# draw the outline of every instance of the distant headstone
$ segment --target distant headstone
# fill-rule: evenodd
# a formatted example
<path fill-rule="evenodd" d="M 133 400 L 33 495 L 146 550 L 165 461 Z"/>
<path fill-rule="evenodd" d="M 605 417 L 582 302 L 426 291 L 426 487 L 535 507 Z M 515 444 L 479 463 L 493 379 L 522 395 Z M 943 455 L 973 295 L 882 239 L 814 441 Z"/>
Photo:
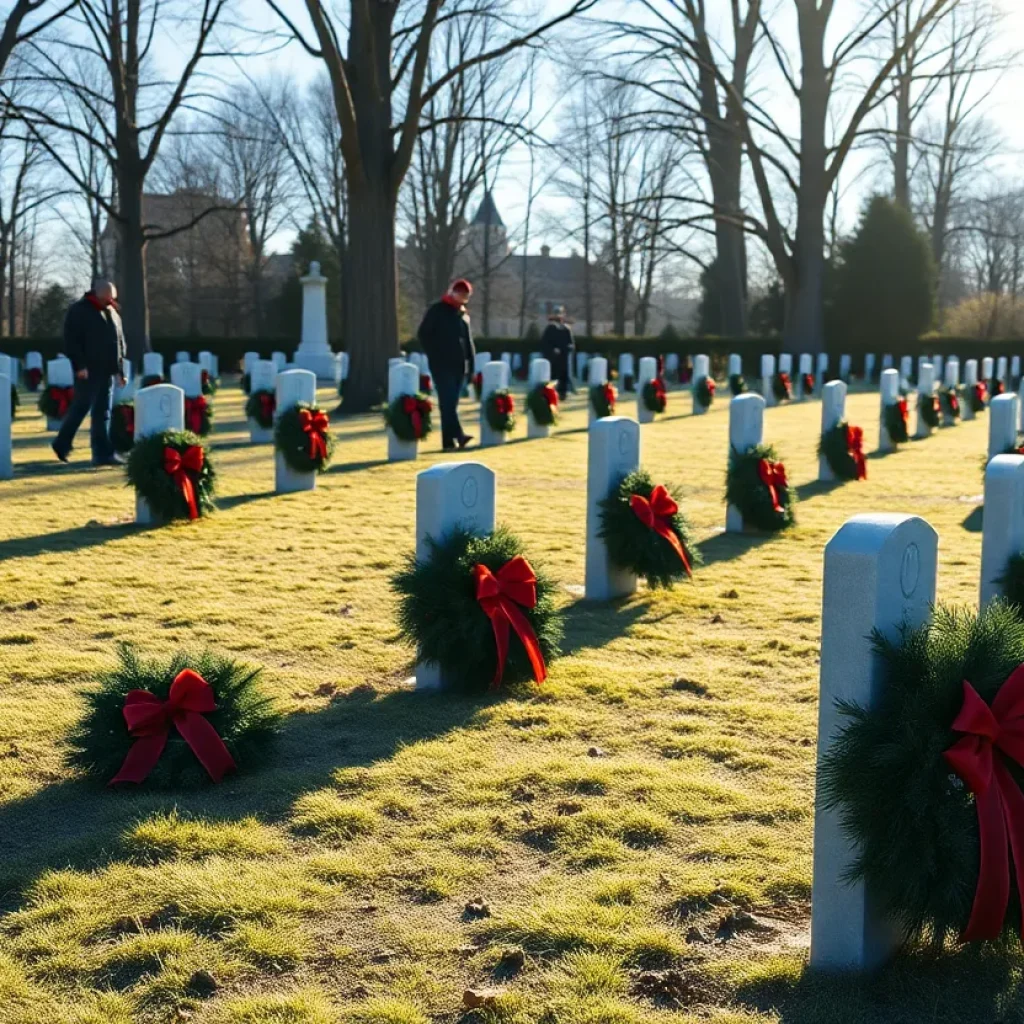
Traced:
<path fill-rule="evenodd" d="M 796 385 L 798 397 L 803 400 L 812 397 L 812 393 L 805 388 L 804 381 L 805 376 L 813 374 L 813 363 L 811 354 L 805 353 L 800 355 L 799 366 L 799 378 Z"/>
<path fill-rule="evenodd" d="M 165 380 L 165 373 L 164 358 L 161 353 L 153 352 L 147 352 L 143 354 L 143 377 L 157 376 Z"/>
<path fill-rule="evenodd" d="M 693 415 L 703 415 L 709 410 L 700 404 L 696 397 L 698 384 L 711 376 L 710 357 L 705 354 L 698 354 L 693 357 L 693 371 L 691 387 L 693 397 L 692 408 Z"/>
<path fill-rule="evenodd" d="M 500 357 L 500 361 L 504 363 L 509 370 L 511 376 L 512 366 L 512 354 L 509 352 L 503 352 Z"/>
<path fill-rule="evenodd" d="M 250 366 L 250 393 L 255 394 L 261 391 L 274 392 L 276 397 L 276 382 L 277 370 L 273 361 L 256 359 Z M 274 431 L 273 426 L 265 428 L 260 426 L 258 422 L 250 418 L 248 422 L 251 442 L 255 444 L 273 443 Z"/>
<path fill-rule="evenodd" d="M 988 455 L 989 459 L 1016 449 L 1018 414 L 1018 396 L 1014 393 L 1010 392 L 992 398 L 989 405 L 989 432 Z"/>
<path fill-rule="evenodd" d="M 992 357 L 984 357 L 982 360 L 982 379 L 987 383 L 991 381 L 994 375 L 994 361 Z"/>
<path fill-rule="evenodd" d="M 976 359 L 967 359 L 964 365 L 964 386 L 966 394 L 961 409 L 962 419 L 966 421 L 974 419 L 976 415 L 972 404 L 972 393 L 978 381 L 978 364 Z"/>
<path fill-rule="evenodd" d="M 624 391 L 631 391 L 635 386 L 635 367 L 633 353 L 623 353 L 619 356 L 618 365 L 618 371 L 620 388 Z"/>
<path fill-rule="evenodd" d="M 492 392 L 509 388 L 510 372 L 509 368 L 504 362 L 498 361 L 487 362 L 481 373 L 483 377 L 480 410 L 480 447 L 486 447 L 502 445 L 506 442 L 507 436 L 504 432 L 494 430 L 489 424 L 486 413 L 486 402 L 488 397 Z"/>
<path fill-rule="evenodd" d="M 243 357 L 243 373 L 247 373 L 251 375 L 255 363 L 260 360 L 260 356 L 258 352 L 252 351 L 247 351 Z"/>
<path fill-rule="evenodd" d="M 791 353 L 781 353 L 778 358 L 778 372 L 788 374 L 792 378 L 793 358 Z"/>
<path fill-rule="evenodd" d="M 276 368 L 279 373 L 285 370 L 287 366 L 287 357 L 285 353 L 280 351 L 274 351 L 271 355 L 271 359 L 274 363 Z"/>
<path fill-rule="evenodd" d="M 913 370 L 913 359 L 909 356 L 903 356 L 900 360 L 900 367 L 899 371 L 901 387 L 905 389 L 909 388 L 910 383 Z"/>
<path fill-rule="evenodd" d="M 761 357 L 761 394 L 764 401 L 767 406 L 774 406 L 776 402 L 773 385 L 773 381 L 775 374 L 775 357 L 771 354 L 763 354 Z"/>
<path fill-rule="evenodd" d="M 577 352 L 576 357 L 576 375 L 578 379 L 582 380 L 586 379 L 589 358 L 589 353 L 583 352 Z"/>
<path fill-rule="evenodd" d="M 1020 371 L 1021 361 L 1020 356 L 1014 355 L 1010 361 L 1010 373 L 1011 383 L 1014 389 L 1016 388 L 1020 377 Z"/>
<path fill-rule="evenodd" d="M 72 388 L 74 384 L 74 372 L 71 360 L 63 356 L 47 362 L 46 378 L 48 386 L 63 388 Z M 62 420 L 47 418 L 47 430 L 56 431 L 60 429 Z"/>
<path fill-rule="evenodd" d="M 182 431 L 184 427 L 184 391 L 171 384 L 159 384 L 137 390 L 134 401 L 134 437 L 136 441 L 168 431 Z M 136 495 L 135 523 L 149 526 L 157 521 L 148 504 L 142 497 Z"/>
<path fill-rule="evenodd" d="M 847 392 L 847 384 L 839 379 L 826 384 L 822 390 L 822 405 L 821 430 L 823 435 L 830 431 L 839 423 L 845 419 L 845 404 Z M 818 479 L 822 481 L 831 481 L 835 479 L 835 475 L 827 459 L 823 455 L 819 459 L 819 468 Z"/>
<path fill-rule="evenodd" d="M 894 368 L 894 358 L 892 354 L 884 354 L 882 362 L 882 370 Z M 909 359 L 909 357 L 903 357 L 901 360 L 901 368 L 903 365 L 903 359 Z M 909 369 L 907 375 L 909 377 Z M 901 373 L 902 375 L 902 368 Z"/>
<path fill-rule="evenodd" d="M 123 359 L 124 385 L 122 386 L 119 380 L 115 378 L 113 390 L 113 399 L 114 403 L 130 401 L 133 399 L 136 388 L 136 384 L 133 374 L 133 369 L 131 360 L 127 358 Z"/>
<path fill-rule="evenodd" d="M 388 399 L 389 405 L 402 396 L 415 396 L 419 390 L 419 371 L 417 366 L 410 362 L 399 361 L 397 366 L 390 366 L 388 380 Z M 416 460 L 418 453 L 418 441 L 404 441 L 399 439 L 389 427 L 387 431 L 388 461 L 403 461 Z"/>
<path fill-rule="evenodd" d="M 665 358 L 665 372 L 667 376 L 673 377 L 678 375 L 680 363 L 680 356 L 676 353 L 670 353 Z"/>
<path fill-rule="evenodd" d="M 736 376 L 742 374 L 742 358 L 738 353 L 733 353 L 729 355 L 728 372 L 730 377 Z"/>
<path fill-rule="evenodd" d="M 729 435 L 730 449 L 742 454 L 761 444 L 763 439 L 763 422 L 766 403 L 762 396 L 752 393 L 744 393 L 732 399 L 729 408 Z M 728 505 L 726 516 L 726 532 L 742 532 L 745 526 L 741 512 L 734 506 Z"/>
<path fill-rule="evenodd" d="M 945 365 L 943 357 L 939 356 L 933 356 L 932 363 L 934 375 L 934 380 L 935 384 L 940 384 L 944 379 Z"/>
<path fill-rule="evenodd" d="M 185 362 L 177 362 L 171 366 L 171 383 L 183 390 L 186 398 L 198 398 L 202 393 L 202 369 L 199 363 Z"/>
<path fill-rule="evenodd" d="M 892 369 L 882 370 L 880 381 L 880 413 L 879 452 L 886 452 L 896 448 L 896 444 L 891 437 L 886 425 L 886 408 L 897 403 L 900 397 L 900 383 L 898 371 Z"/>
<path fill-rule="evenodd" d="M 1005 383 L 1007 377 L 1008 361 L 1006 356 L 999 356 L 996 362 L 996 369 L 995 374 L 996 378 Z"/>
<path fill-rule="evenodd" d="M 827 353 L 823 352 L 818 354 L 816 363 L 817 369 L 816 373 L 819 381 L 824 383 L 829 367 L 829 358 Z"/>
<path fill-rule="evenodd" d="M 607 383 L 608 377 L 607 361 L 605 357 L 595 356 L 590 359 L 588 366 L 588 387 L 593 388 Z M 589 423 L 593 424 L 598 419 L 592 402 L 588 401 Z"/>
<path fill-rule="evenodd" d="M 919 356 L 917 359 L 917 371 L 916 378 L 919 388 L 920 384 L 922 367 L 930 362 L 927 356 Z"/>
<path fill-rule="evenodd" d="M 982 607 L 1003 594 L 1001 579 L 1006 573 L 1010 559 L 1024 552 L 1024 456 L 999 454 L 988 462 L 985 474 L 983 530 L 981 563 L 980 602 Z"/>
<path fill-rule="evenodd" d="M 491 356 L 490 352 L 484 352 L 478 351 L 475 356 L 474 365 L 474 373 L 482 373 L 484 368 L 491 360 Z"/>
<path fill-rule="evenodd" d="M 191 361 L 191 355 L 188 351 L 177 351 L 175 358 L 175 362 L 186 363 Z"/>
<path fill-rule="evenodd" d="M 648 356 L 639 359 L 639 371 L 636 390 L 637 402 L 637 419 L 639 423 L 649 423 L 655 419 L 655 413 L 647 408 L 644 402 L 643 392 L 647 383 L 658 377 L 657 358 Z"/>
<path fill-rule="evenodd" d="M 864 374 L 865 380 L 868 384 L 874 379 L 875 357 L 874 353 L 867 353 L 864 359 Z M 891 368 L 893 356 L 889 355 L 889 362 L 890 366 L 886 368 Z"/>
<path fill-rule="evenodd" d="M 839 373 L 842 380 L 849 383 L 851 372 L 852 360 L 850 354 L 842 354 L 840 357 L 840 368 Z"/>
<path fill-rule="evenodd" d="M 551 381 L 551 367 L 549 359 L 537 358 L 530 363 L 529 372 L 529 386 L 530 392 L 539 385 L 545 384 Z M 528 427 L 528 438 L 547 438 L 550 434 L 550 425 L 541 425 L 536 423 L 528 409 L 527 413 Z"/>
<path fill-rule="evenodd" d="M 42 371 L 43 367 L 43 361 L 42 354 L 37 351 L 31 351 L 26 354 L 25 361 L 25 366 L 26 370 L 36 369 Z"/>
<path fill-rule="evenodd" d="M 918 373 L 918 391 L 919 399 L 917 409 L 917 424 L 915 434 L 915 438 L 925 438 L 930 436 L 933 430 L 922 415 L 921 408 L 922 401 L 934 395 L 935 387 L 935 372 L 933 364 L 929 363 L 919 364 Z"/>
<path fill-rule="evenodd" d="M 202 370 L 206 372 L 211 379 L 215 379 L 216 375 L 214 371 L 214 358 L 212 353 L 208 351 L 200 351 L 198 354 L 198 362 Z"/>
<path fill-rule="evenodd" d="M 279 372 L 275 380 L 276 394 L 276 415 L 279 416 L 286 411 L 301 403 L 313 405 L 316 399 L 316 376 L 313 372 L 302 369 L 293 369 Z M 305 473 L 297 472 L 290 468 L 279 451 L 275 451 L 275 490 L 279 493 L 289 493 L 316 489 L 316 472 Z"/>

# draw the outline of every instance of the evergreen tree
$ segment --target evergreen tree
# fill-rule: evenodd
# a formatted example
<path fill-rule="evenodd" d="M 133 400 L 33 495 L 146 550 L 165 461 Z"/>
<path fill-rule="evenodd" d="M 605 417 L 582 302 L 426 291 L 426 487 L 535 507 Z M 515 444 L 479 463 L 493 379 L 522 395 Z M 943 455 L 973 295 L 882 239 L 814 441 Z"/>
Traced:
<path fill-rule="evenodd" d="M 895 352 L 931 328 L 934 320 L 937 276 L 928 240 L 918 231 L 910 213 L 886 197 L 876 195 L 868 202 L 855 235 L 841 246 L 839 263 L 835 272 L 835 290 L 829 317 L 838 343 L 847 352 Z"/>
<path fill-rule="evenodd" d="M 701 298 L 698 310 L 697 334 L 701 336 L 710 335 L 720 335 L 722 323 L 720 294 L 717 270 L 717 259 L 702 270 L 700 277 Z"/>
<path fill-rule="evenodd" d="M 37 299 L 32 307 L 29 326 L 29 333 L 32 338 L 51 339 L 61 337 L 65 315 L 72 300 L 69 292 L 62 285 L 53 283 Z"/>
<path fill-rule="evenodd" d="M 785 318 L 785 295 L 781 281 L 775 279 L 769 285 L 767 291 L 751 304 L 749 316 L 749 329 L 756 336 L 763 336 L 781 334 Z"/>

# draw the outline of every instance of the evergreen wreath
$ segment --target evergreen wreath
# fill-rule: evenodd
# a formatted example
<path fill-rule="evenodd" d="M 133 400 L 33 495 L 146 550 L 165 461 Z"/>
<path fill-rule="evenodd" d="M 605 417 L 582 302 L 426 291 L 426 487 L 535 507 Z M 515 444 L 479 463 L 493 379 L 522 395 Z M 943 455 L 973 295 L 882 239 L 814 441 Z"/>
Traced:
<path fill-rule="evenodd" d="M 215 394 L 218 388 L 218 381 L 205 369 L 201 371 L 201 386 L 203 395 L 211 396 Z"/>
<path fill-rule="evenodd" d="M 964 933 L 971 916 L 980 870 L 980 833 L 977 798 L 944 755 L 969 734 L 953 728 L 966 699 L 965 680 L 989 707 L 1014 671 L 1024 662 L 1024 623 L 1014 607 L 998 600 L 976 614 L 965 609 L 935 608 L 931 623 L 916 629 L 905 628 L 894 642 L 876 633 L 873 646 L 881 660 L 885 677 L 877 706 L 869 711 L 853 703 L 838 704 L 846 723 L 823 759 L 820 777 L 824 806 L 839 811 L 843 828 L 858 850 L 849 878 L 866 879 L 886 912 L 910 939 L 930 938 L 937 944 Z M 1006 768 L 1012 785 L 1021 786 L 1024 773 L 1016 762 L 996 749 L 993 758 Z M 1020 929 L 1020 912 L 1015 894 L 1010 900 L 1002 935 Z"/>
<path fill-rule="evenodd" d="M 251 375 L 247 372 L 243 372 L 240 379 L 240 387 L 243 392 L 248 395 L 251 390 Z"/>
<path fill-rule="evenodd" d="M 943 412 L 954 420 L 959 419 L 961 415 L 960 400 L 957 387 L 947 387 L 942 390 L 940 394 L 941 398 L 941 404 Z"/>
<path fill-rule="evenodd" d="M 773 393 L 777 401 L 788 401 L 792 399 L 792 383 L 789 374 L 784 372 L 777 372 L 772 379 L 772 387 Z"/>
<path fill-rule="evenodd" d="M 428 538 L 429 555 L 422 562 L 410 555 L 404 567 L 393 576 L 390 584 L 398 596 L 397 620 L 401 636 L 416 647 L 417 660 L 438 664 L 445 678 L 462 689 L 480 691 L 492 684 L 498 666 L 494 628 L 477 598 L 474 568 L 479 563 L 495 574 L 514 559 L 525 554 L 521 540 L 503 526 L 487 537 L 477 537 L 457 528 L 442 539 Z M 555 606 L 556 583 L 531 561 L 536 579 L 536 605 L 532 608 L 517 604 L 536 636 L 546 664 L 558 656 L 563 632 L 562 614 Z M 512 684 L 533 679 L 533 670 L 524 646 L 513 629 L 502 679 Z"/>
<path fill-rule="evenodd" d="M 908 403 L 906 397 L 900 397 L 897 402 L 884 406 L 884 424 L 891 441 L 895 445 L 907 443 L 909 439 L 909 431 L 908 420 L 909 416 Z"/>
<path fill-rule="evenodd" d="M 433 405 L 423 392 L 412 395 L 399 395 L 384 411 L 385 422 L 399 440 L 407 442 L 419 441 L 425 438 L 432 430 L 431 420 Z"/>
<path fill-rule="evenodd" d="M 826 460 L 836 478 L 844 480 L 853 480 L 866 479 L 867 473 L 866 461 L 863 452 L 863 432 L 861 428 L 850 426 L 846 421 L 841 421 L 827 431 L 823 432 L 819 440 L 818 457 Z"/>
<path fill-rule="evenodd" d="M 156 518 L 166 521 L 197 518 L 214 509 L 215 471 L 206 447 L 198 436 L 186 431 L 167 431 L 135 441 L 127 459 L 126 472 L 128 482 L 146 502 Z M 194 499 L 194 517 L 190 494 Z"/>
<path fill-rule="evenodd" d="M 328 418 L 318 406 L 299 403 L 279 413 L 275 426 L 274 441 L 276 450 L 281 453 L 288 468 L 297 473 L 321 473 L 327 468 L 334 451 L 336 442 L 328 427 Z"/>
<path fill-rule="evenodd" d="M 38 391 L 43 378 L 43 371 L 38 367 L 27 368 L 24 372 L 24 383 L 27 390 L 33 393 Z"/>
<path fill-rule="evenodd" d="M 515 405 L 513 397 L 507 389 L 499 389 L 489 393 L 486 399 L 484 412 L 488 424 L 492 430 L 502 433 L 509 433 L 514 429 L 516 420 L 514 415 Z"/>
<path fill-rule="evenodd" d="M 142 377 L 141 386 L 142 388 L 158 385 L 165 382 L 163 376 L 158 374 L 147 374 Z"/>
<path fill-rule="evenodd" d="M 196 397 L 184 397 L 184 410 L 185 426 L 187 430 L 201 437 L 206 437 L 213 431 L 213 405 L 204 394 Z"/>
<path fill-rule="evenodd" d="M 597 418 L 603 418 L 614 414 L 617 397 L 615 389 L 610 382 L 591 386 L 589 394 L 591 405 Z"/>
<path fill-rule="evenodd" d="M 726 481 L 726 502 L 739 510 L 745 524 L 763 531 L 772 532 L 791 527 L 795 522 L 794 508 L 796 499 L 793 489 L 785 480 L 785 471 L 774 448 L 768 445 L 758 445 L 744 452 L 731 448 Z M 774 482 L 769 486 L 762 478 L 761 462 L 766 463 L 769 471 L 773 471 Z"/>
<path fill-rule="evenodd" d="M 936 428 L 939 424 L 941 413 L 941 404 L 938 395 L 932 394 L 920 394 L 918 404 L 919 414 L 926 425 L 932 429 Z"/>
<path fill-rule="evenodd" d="M 245 414 L 247 419 L 255 423 L 262 429 L 269 429 L 273 427 L 276 408 L 276 392 L 269 389 L 258 389 L 254 392 L 250 392 L 245 404 Z"/>
<path fill-rule="evenodd" d="M 703 376 L 696 383 L 694 389 L 694 396 L 695 400 L 702 408 L 707 409 L 713 404 L 716 388 L 715 382 L 711 376 Z"/>
<path fill-rule="evenodd" d="M 100 679 L 98 688 L 85 694 L 86 712 L 69 739 L 68 763 L 105 786 L 116 776 L 137 739 L 130 735 L 123 713 L 126 695 L 133 690 L 147 691 L 161 701 L 167 701 L 173 681 L 182 671 L 190 669 L 199 674 L 212 690 L 217 709 L 202 716 L 220 737 L 240 772 L 263 764 L 280 728 L 281 716 L 261 685 L 261 669 L 242 665 L 226 657 L 208 652 L 180 652 L 169 658 L 143 659 L 134 647 L 124 643 L 118 648 L 119 665 Z M 210 784 L 210 776 L 173 723 L 168 730 L 166 745 L 144 782 L 147 788 L 196 788 Z"/>
<path fill-rule="evenodd" d="M 74 386 L 63 387 L 56 385 L 48 384 L 41 393 L 37 403 L 39 411 L 49 420 L 63 420 L 74 397 Z"/>
<path fill-rule="evenodd" d="M 419 381 L 419 390 L 428 396 L 433 394 L 433 385 L 431 375 L 428 373 L 421 373 Z"/>
<path fill-rule="evenodd" d="M 114 404 L 111 414 L 110 429 L 110 438 L 115 451 L 120 454 L 125 454 L 132 449 L 134 442 L 134 424 L 135 416 L 134 403 L 130 401 L 121 401 Z"/>
<path fill-rule="evenodd" d="M 17 410 L 20 404 L 20 399 L 16 383 L 12 382 L 10 386 L 10 413 L 12 421 L 17 417 Z"/>
<path fill-rule="evenodd" d="M 675 546 L 653 526 L 647 525 L 641 518 L 644 502 L 675 536 L 682 548 L 690 568 L 702 564 L 702 558 L 692 539 L 692 528 L 678 508 L 682 493 L 678 487 L 661 488 L 661 494 L 655 494 L 656 487 L 648 471 L 642 468 L 626 476 L 608 498 L 600 502 L 600 536 L 604 539 L 610 561 L 644 579 L 651 588 L 668 587 L 690 575 Z M 634 509 L 634 496 L 644 499 L 639 512 Z"/>
<path fill-rule="evenodd" d="M 667 407 L 667 392 L 663 381 L 659 378 L 653 378 L 644 384 L 641 396 L 645 409 L 657 414 L 663 413 Z"/>
<path fill-rule="evenodd" d="M 483 376 L 482 372 L 477 372 L 471 377 L 471 382 L 476 400 L 480 401 L 482 396 L 483 382 Z"/>
<path fill-rule="evenodd" d="M 742 374 L 731 374 L 729 380 L 729 385 L 732 396 L 736 397 L 748 391 L 748 386 Z"/>
<path fill-rule="evenodd" d="M 555 425 L 558 421 L 558 411 L 559 401 L 558 394 L 551 382 L 536 384 L 527 394 L 526 401 L 529 412 L 535 424 L 542 427 Z"/>
<path fill-rule="evenodd" d="M 1005 393 L 1005 387 L 1004 382 L 996 377 L 992 377 L 988 386 L 988 392 L 991 397 L 995 397 Z"/>
<path fill-rule="evenodd" d="M 968 390 L 968 397 L 973 413 L 979 413 L 985 411 L 988 399 L 988 390 L 985 382 L 980 381 Z"/>
<path fill-rule="evenodd" d="M 813 395 L 815 387 L 815 379 L 813 374 L 807 373 L 802 374 L 802 391 L 804 396 L 808 396 Z"/>

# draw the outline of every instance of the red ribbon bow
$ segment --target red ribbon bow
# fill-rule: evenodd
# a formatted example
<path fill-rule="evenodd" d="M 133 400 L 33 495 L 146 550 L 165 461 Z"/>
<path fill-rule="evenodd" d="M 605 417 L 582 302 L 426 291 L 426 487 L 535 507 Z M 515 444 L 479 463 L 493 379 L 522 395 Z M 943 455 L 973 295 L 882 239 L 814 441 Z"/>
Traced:
<path fill-rule="evenodd" d="M 182 453 L 170 446 L 164 448 L 163 465 L 164 470 L 173 477 L 187 504 L 190 521 L 199 517 L 195 486 L 191 474 L 199 475 L 204 465 L 204 450 L 201 446 L 190 445 Z"/>
<path fill-rule="evenodd" d="M 615 390 L 610 383 L 605 383 L 603 386 L 603 391 L 604 397 L 609 409 L 609 413 L 613 412 L 616 404 L 616 395 Z"/>
<path fill-rule="evenodd" d="M 810 393 L 814 391 L 815 380 L 813 374 L 803 374 L 803 388 L 805 393 Z"/>
<path fill-rule="evenodd" d="M 111 780 L 110 785 L 125 782 L 142 783 L 157 764 L 163 752 L 172 724 L 214 781 L 219 782 L 227 772 L 237 766 L 216 729 L 202 716 L 217 710 L 212 688 L 198 673 L 187 669 L 179 673 L 172 683 L 167 701 L 162 701 L 147 690 L 133 690 L 126 693 L 123 713 L 130 735 L 136 738 L 116 776 Z"/>
<path fill-rule="evenodd" d="M 846 442 L 849 455 L 856 464 L 857 480 L 866 479 L 867 475 L 866 466 L 866 460 L 863 450 L 863 428 L 848 425 L 846 429 Z"/>
<path fill-rule="evenodd" d="M 955 415 L 959 412 L 959 400 L 957 395 L 951 392 L 948 399 L 951 413 Z"/>
<path fill-rule="evenodd" d="M 1010 850 L 1015 864 L 1019 893 L 1024 910 L 1024 798 L 1003 757 L 1024 767 L 1024 668 L 1023 664 L 1017 668 L 1004 683 L 989 707 L 968 681 L 963 682 L 964 701 L 952 729 L 966 734 L 944 753 L 945 760 L 975 796 L 980 837 L 980 864 L 978 881 L 970 918 L 961 941 L 996 939 L 1001 933 L 1010 895 Z M 997 757 L 997 748 L 1004 756 Z"/>
<path fill-rule="evenodd" d="M 429 374 L 422 374 L 420 377 L 420 390 L 429 393 L 432 389 L 432 382 Z"/>
<path fill-rule="evenodd" d="M 327 448 L 326 433 L 329 427 L 329 420 L 326 414 L 320 410 L 300 409 L 299 414 L 299 420 L 301 428 L 309 437 L 310 444 L 309 455 L 312 460 L 323 460 L 327 458 Z"/>
<path fill-rule="evenodd" d="M 418 398 L 412 395 L 405 395 L 402 400 L 402 410 L 409 418 L 413 428 L 414 436 L 418 439 L 423 437 L 424 430 L 423 425 L 423 419 L 425 415 L 430 413 L 432 409 L 432 403 L 428 400 Z"/>
<path fill-rule="evenodd" d="M 778 378 L 780 383 L 786 396 L 790 397 L 792 388 L 791 379 L 788 373 L 784 372 L 778 372 Z"/>
<path fill-rule="evenodd" d="M 1004 383 L 1000 380 L 996 379 L 993 383 L 993 395 L 1001 395 L 1004 393 L 1005 389 Z"/>
<path fill-rule="evenodd" d="M 758 473 L 763 484 L 768 488 L 775 513 L 785 511 L 780 503 L 778 491 L 788 487 L 784 464 L 776 462 L 772 462 L 766 459 L 761 459 L 758 464 Z"/>
<path fill-rule="evenodd" d="M 716 386 L 715 381 L 709 376 L 705 378 L 705 385 L 710 395 L 712 396 L 715 394 Z M 665 387 L 662 385 L 663 391 Z"/>
<path fill-rule="evenodd" d="M 263 392 L 259 394 L 260 410 L 260 416 L 263 421 L 272 420 L 276 409 L 276 398 L 275 394 L 268 392 Z"/>
<path fill-rule="evenodd" d="M 900 398 L 896 404 L 903 422 L 906 424 L 909 416 L 909 412 L 907 400 L 904 398 Z"/>
<path fill-rule="evenodd" d="M 186 428 L 193 433 L 198 434 L 202 433 L 204 415 L 207 411 L 208 405 L 206 398 L 201 395 L 193 398 L 185 397 L 184 406 Z"/>
<path fill-rule="evenodd" d="M 688 576 L 692 576 L 691 568 L 684 548 L 676 532 L 672 527 L 671 520 L 678 512 L 678 505 L 663 485 L 656 485 L 652 491 L 649 500 L 638 494 L 630 495 L 630 507 L 639 520 L 647 527 L 653 530 L 671 544 L 681 560 Z"/>
<path fill-rule="evenodd" d="M 204 387 L 209 383 L 209 372 L 206 370 L 201 370 L 201 382 Z"/>
<path fill-rule="evenodd" d="M 518 606 L 532 609 L 537 605 L 536 577 L 528 561 L 523 556 L 516 556 L 494 575 L 484 564 L 475 564 L 476 597 L 482 609 L 491 620 L 497 649 L 497 669 L 490 688 L 495 689 L 501 685 L 509 647 L 510 627 L 514 629 L 522 642 L 531 663 L 535 680 L 540 685 L 546 678 L 546 667 L 537 637 L 529 621 Z"/>
<path fill-rule="evenodd" d="M 56 403 L 57 409 L 57 414 L 56 418 L 61 419 L 65 416 L 74 397 L 74 390 L 73 386 L 69 387 L 51 386 L 49 389 L 51 399 Z"/>
<path fill-rule="evenodd" d="M 506 394 L 495 396 L 495 407 L 498 413 L 503 416 L 510 416 L 514 411 L 514 401 L 511 395 Z"/>
<path fill-rule="evenodd" d="M 974 385 L 975 399 L 983 405 L 986 401 L 988 396 L 987 391 L 987 385 L 983 382 L 979 382 Z"/>
<path fill-rule="evenodd" d="M 545 384 L 543 387 L 543 395 L 550 408 L 558 408 L 559 400 L 557 390 L 550 384 Z"/>

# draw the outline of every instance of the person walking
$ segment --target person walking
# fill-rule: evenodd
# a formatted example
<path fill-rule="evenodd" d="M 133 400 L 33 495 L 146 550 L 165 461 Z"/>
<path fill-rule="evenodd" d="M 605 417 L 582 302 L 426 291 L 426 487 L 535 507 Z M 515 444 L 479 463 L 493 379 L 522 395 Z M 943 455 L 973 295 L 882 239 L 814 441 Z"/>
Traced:
<path fill-rule="evenodd" d="M 550 321 L 541 338 L 541 347 L 544 357 L 550 362 L 553 381 L 557 381 L 557 388 L 560 399 L 564 400 L 568 391 L 573 390 L 571 374 L 571 366 L 575 345 L 572 329 L 565 323 L 565 308 L 558 305 L 551 314 Z"/>
<path fill-rule="evenodd" d="M 418 339 L 427 357 L 440 411 L 443 449 L 465 448 L 474 439 L 463 431 L 458 414 L 458 404 L 464 383 L 473 370 L 475 359 L 475 350 L 466 306 L 472 293 L 472 286 L 467 280 L 459 279 L 452 283 L 446 294 L 427 309 L 417 333 Z"/>
<path fill-rule="evenodd" d="M 125 383 L 124 369 L 125 343 L 121 320 L 116 303 L 116 288 L 112 282 L 101 279 L 95 281 L 91 289 L 70 306 L 65 317 L 63 332 L 63 352 L 71 361 L 74 373 L 74 396 L 52 446 L 59 461 L 67 462 L 78 430 L 87 414 L 91 414 L 90 442 L 93 466 L 120 466 L 124 462 L 115 452 L 109 432 L 113 384 L 115 376 L 122 387 Z"/>

